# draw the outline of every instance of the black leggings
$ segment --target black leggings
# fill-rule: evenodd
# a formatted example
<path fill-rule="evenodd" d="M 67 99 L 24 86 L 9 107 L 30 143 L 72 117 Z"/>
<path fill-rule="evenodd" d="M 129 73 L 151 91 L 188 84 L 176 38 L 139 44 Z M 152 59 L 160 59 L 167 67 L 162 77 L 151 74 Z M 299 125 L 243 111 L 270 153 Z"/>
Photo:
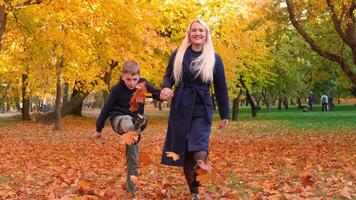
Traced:
<path fill-rule="evenodd" d="M 205 151 L 196 151 L 192 152 L 186 152 L 186 154 L 183 167 L 186 180 L 189 187 L 190 192 L 198 194 L 198 188 L 199 184 L 196 180 L 196 173 L 195 171 L 198 167 L 198 161 L 201 160 L 206 161 L 207 159 L 208 153 Z"/>

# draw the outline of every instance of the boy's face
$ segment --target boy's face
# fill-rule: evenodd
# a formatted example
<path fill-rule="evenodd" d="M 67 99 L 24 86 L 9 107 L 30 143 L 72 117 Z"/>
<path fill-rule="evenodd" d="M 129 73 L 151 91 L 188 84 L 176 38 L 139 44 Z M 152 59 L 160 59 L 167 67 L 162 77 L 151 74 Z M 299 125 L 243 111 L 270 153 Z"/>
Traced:
<path fill-rule="evenodd" d="M 122 79 L 127 87 L 131 90 L 135 89 L 135 85 L 136 86 L 138 82 L 140 77 L 139 74 L 124 73 L 123 75 L 122 73 Z"/>

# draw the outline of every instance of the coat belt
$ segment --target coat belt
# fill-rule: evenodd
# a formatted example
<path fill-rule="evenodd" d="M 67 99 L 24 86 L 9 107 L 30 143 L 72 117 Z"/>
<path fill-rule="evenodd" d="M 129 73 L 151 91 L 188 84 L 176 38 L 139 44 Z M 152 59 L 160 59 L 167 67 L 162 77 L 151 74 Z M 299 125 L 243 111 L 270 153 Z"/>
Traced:
<path fill-rule="evenodd" d="M 209 89 L 207 85 L 194 84 L 190 83 L 184 83 L 184 82 L 180 84 L 180 85 L 177 92 L 176 93 L 177 97 L 176 98 L 176 102 L 174 106 L 175 110 L 179 110 L 179 107 L 182 96 L 183 90 L 185 88 L 190 88 L 193 92 L 195 97 L 199 96 L 203 103 L 205 110 L 206 114 L 205 115 L 205 119 L 207 123 L 210 123 L 212 119 L 211 118 L 209 114 L 209 111 L 206 100 L 207 101 L 206 97 L 210 96 L 205 94 L 208 93 L 208 89 Z M 195 102 L 191 102 L 194 103 L 195 105 Z"/>

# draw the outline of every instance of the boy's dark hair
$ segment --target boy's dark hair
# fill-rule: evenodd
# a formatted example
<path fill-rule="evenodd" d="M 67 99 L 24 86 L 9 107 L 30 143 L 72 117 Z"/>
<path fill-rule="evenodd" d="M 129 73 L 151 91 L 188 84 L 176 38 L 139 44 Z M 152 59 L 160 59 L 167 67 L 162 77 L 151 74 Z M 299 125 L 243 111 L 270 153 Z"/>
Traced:
<path fill-rule="evenodd" d="M 136 62 L 132 60 L 127 60 L 129 61 L 125 61 L 122 68 L 121 74 L 128 73 L 132 74 L 133 75 L 140 74 L 140 68 L 137 62 Z"/>

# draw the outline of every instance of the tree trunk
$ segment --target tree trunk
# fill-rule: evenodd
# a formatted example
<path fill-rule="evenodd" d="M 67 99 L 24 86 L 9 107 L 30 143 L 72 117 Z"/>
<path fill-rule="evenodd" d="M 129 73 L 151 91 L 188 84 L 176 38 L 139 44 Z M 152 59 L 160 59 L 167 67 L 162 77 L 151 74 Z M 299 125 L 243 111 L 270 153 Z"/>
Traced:
<path fill-rule="evenodd" d="M 30 99 L 28 93 L 27 95 L 28 79 L 28 74 L 22 74 L 22 119 L 23 121 L 27 121 L 30 120 Z"/>
<path fill-rule="evenodd" d="M 238 94 L 236 98 L 233 101 L 233 108 L 232 119 L 233 121 L 237 121 L 238 119 L 238 115 L 240 102 L 240 98 L 242 94 L 242 90 L 240 89 Z"/>
<path fill-rule="evenodd" d="M 257 108 L 256 104 L 255 104 L 253 99 L 248 90 L 248 88 L 246 91 L 247 99 L 251 107 L 252 116 L 254 119 L 257 115 Z"/>
<path fill-rule="evenodd" d="M 57 76 L 56 91 L 55 116 L 55 123 L 54 130 L 61 130 L 61 114 L 62 96 L 62 90 L 61 85 L 62 85 L 61 81 L 62 77 L 61 70 L 63 63 L 63 59 L 62 57 L 59 63 L 58 62 L 56 67 L 57 69 Z"/>
<path fill-rule="evenodd" d="M 107 87 L 107 90 L 103 90 L 103 93 L 104 101 L 105 103 L 108 96 L 109 96 L 109 92 L 111 88 L 111 79 L 112 71 L 116 68 L 114 67 L 118 66 L 118 62 L 113 60 L 112 59 L 110 65 L 109 63 L 109 67 L 108 71 L 105 72 L 104 77 L 103 79 Z"/>
<path fill-rule="evenodd" d="M 251 107 L 252 116 L 254 119 L 257 115 L 257 107 L 251 95 L 250 94 L 248 89 L 246 85 L 244 80 L 243 79 L 243 75 L 240 75 L 239 81 L 241 85 L 241 89 L 242 88 L 246 90 L 246 99 L 247 103 L 249 103 Z"/>
<path fill-rule="evenodd" d="M 0 111 L 1 113 L 5 112 L 5 110 L 4 99 L 0 97 Z"/>
<path fill-rule="evenodd" d="M 281 110 L 282 106 L 282 98 L 278 98 L 278 110 Z"/>
<path fill-rule="evenodd" d="M 11 110 L 12 106 L 11 103 L 11 99 L 7 97 L 6 100 L 6 110 L 5 108 L 6 112 L 10 112 L 12 109 Z"/>
<path fill-rule="evenodd" d="M 5 7 L 5 5 L 1 5 L 3 6 L 0 6 L 0 51 L 2 48 L 2 42 L 4 31 L 5 33 L 7 19 L 7 15 Z"/>
<path fill-rule="evenodd" d="M 78 93 L 78 94 L 71 98 L 70 101 L 66 104 L 62 106 L 61 111 L 61 117 L 63 117 L 69 114 L 82 103 L 84 99 L 89 93 Z M 52 123 L 55 119 L 55 112 L 49 112 L 42 116 L 41 121 L 45 123 Z"/>
<path fill-rule="evenodd" d="M 65 104 L 69 102 L 69 84 L 68 83 L 64 83 L 63 92 L 63 102 L 62 100 L 63 104 Z"/>
<path fill-rule="evenodd" d="M 289 109 L 288 100 L 288 98 L 285 98 L 283 102 L 285 109 Z"/>
<path fill-rule="evenodd" d="M 267 88 L 266 90 L 262 90 L 262 97 L 263 101 L 265 104 L 267 108 L 268 112 L 271 112 L 272 108 L 271 110 L 271 103 L 272 105 L 270 98 L 267 97 Z"/>
<path fill-rule="evenodd" d="M 239 102 L 240 104 L 239 99 L 239 97 L 238 99 L 237 97 L 233 99 L 232 115 L 232 119 L 233 121 L 237 121 L 238 119 L 238 118 Z"/>
<path fill-rule="evenodd" d="M 76 106 L 71 110 L 69 114 L 77 116 L 82 116 L 81 111 L 82 113 L 83 100 L 85 99 L 83 98 L 78 102 L 77 102 Z M 71 99 L 72 99 L 76 96 L 82 94 L 75 86 L 73 89 L 73 94 L 72 92 Z"/>
<path fill-rule="evenodd" d="M 19 113 L 21 110 L 20 101 L 18 96 L 17 94 L 14 98 L 17 110 Z"/>
<path fill-rule="evenodd" d="M 297 101 L 298 108 L 301 108 L 302 107 L 301 98 L 298 98 Z"/>

